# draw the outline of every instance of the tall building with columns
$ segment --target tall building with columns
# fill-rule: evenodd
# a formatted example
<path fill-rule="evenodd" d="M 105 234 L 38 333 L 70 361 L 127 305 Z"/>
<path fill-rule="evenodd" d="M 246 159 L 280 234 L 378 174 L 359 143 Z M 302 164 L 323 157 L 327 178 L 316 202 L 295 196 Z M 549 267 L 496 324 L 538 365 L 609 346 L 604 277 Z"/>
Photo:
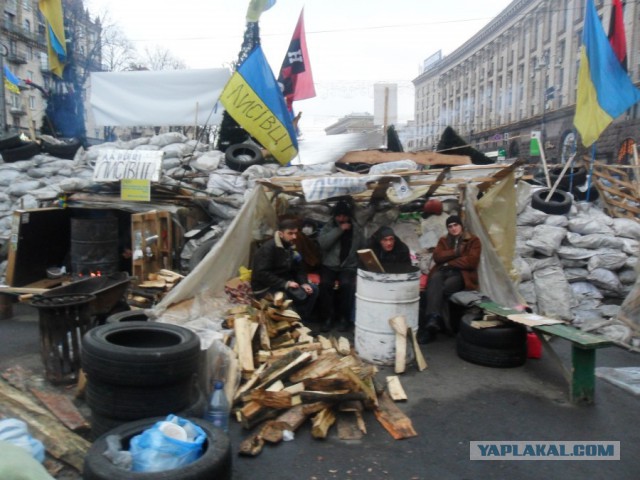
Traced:
<path fill-rule="evenodd" d="M 560 162 L 566 159 L 578 139 L 573 127 L 579 58 L 584 18 L 585 0 L 514 0 L 485 27 L 449 55 L 433 54 L 425 60 L 422 73 L 414 79 L 416 135 L 408 147 L 413 150 L 434 149 L 445 127 L 450 126 L 479 150 L 485 151 L 506 148 L 509 157 L 527 156 L 531 131 L 542 131 L 547 156 Z M 640 136 L 637 104 L 609 127 L 598 141 L 599 154 L 615 162 L 625 162 L 629 159 L 623 155 L 631 142 L 635 143 Z M 640 79 L 640 23 L 634 21 L 640 13 L 640 6 L 635 2 L 626 2 L 624 20 L 626 32 L 629 75 L 636 85 Z M 594 0 L 606 32 L 611 14 L 611 0 Z"/>

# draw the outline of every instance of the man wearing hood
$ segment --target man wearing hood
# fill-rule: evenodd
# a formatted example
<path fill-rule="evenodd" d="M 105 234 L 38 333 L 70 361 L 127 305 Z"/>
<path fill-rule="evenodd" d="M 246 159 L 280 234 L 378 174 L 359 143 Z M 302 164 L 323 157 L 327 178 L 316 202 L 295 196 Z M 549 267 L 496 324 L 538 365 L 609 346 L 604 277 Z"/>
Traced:
<path fill-rule="evenodd" d="M 425 294 L 427 303 L 424 317 L 420 319 L 419 331 L 417 336 L 419 343 L 423 344 L 435 339 L 437 332 L 443 327 L 442 308 L 445 301 L 452 294 L 462 290 L 477 290 L 479 286 L 477 269 L 480 261 L 481 245 L 479 238 L 464 230 L 461 218 L 457 215 L 451 215 L 446 219 L 447 235 L 440 238 L 433 254 L 434 267 L 430 270 Z"/>
<path fill-rule="evenodd" d="M 341 331 L 348 331 L 352 324 L 352 315 L 355 295 L 358 260 L 357 250 L 362 249 L 365 243 L 362 230 L 358 224 L 353 221 L 353 211 L 351 205 L 342 199 L 334 207 L 332 211 L 332 218 L 327 222 L 318 235 L 318 243 L 322 252 L 322 262 L 320 274 L 320 302 L 325 320 L 321 328 L 323 332 L 329 331 L 334 323 L 338 323 Z M 335 308 L 336 293 L 335 284 L 339 282 L 339 290 L 338 295 L 339 305 Z"/>
<path fill-rule="evenodd" d="M 309 318 L 319 293 L 317 287 L 306 280 L 306 275 L 302 263 L 302 255 L 294 248 L 298 234 L 298 222 L 293 219 L 284 219 L 279 222 L 278 229 L 273 238 L 264 243 L 255 254 L 253 259 L 251 285 L 253 293 L 257 298 L 261 298 L 267 294 L 282 291 L 293 300 L 293 305 L 304 323 L 309 322 Z"/>
<path fill-rule="evenodd" d="M 368 242 L 368 248 L 371 249 L 378 259 L 385 271 L 391 273 L 406 273 L 412 265 L 409 247 L 397 237 L 391 227 L 386 226 L 382 226 L 371 236 Z"/>

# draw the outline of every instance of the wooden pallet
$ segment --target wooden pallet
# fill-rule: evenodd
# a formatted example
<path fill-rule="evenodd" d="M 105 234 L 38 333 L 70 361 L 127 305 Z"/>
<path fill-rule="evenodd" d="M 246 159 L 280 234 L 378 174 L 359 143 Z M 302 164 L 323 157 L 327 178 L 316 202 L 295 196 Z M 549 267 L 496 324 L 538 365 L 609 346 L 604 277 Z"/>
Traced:
<path fill-rule="evenodd" d="M 173 231 L 170 211 L 154 211 L 131 215 L 132 248 L 134 253 L 138 247 L 135 240 L 141 237 L 141 243 L 139 247 L 143 254 L 141 258 L 132 259 L 132 275 L 137 278 L 137 283 L 146 281 L 150 273 L 155 273 L 162 269 L 173 269 Z"/>

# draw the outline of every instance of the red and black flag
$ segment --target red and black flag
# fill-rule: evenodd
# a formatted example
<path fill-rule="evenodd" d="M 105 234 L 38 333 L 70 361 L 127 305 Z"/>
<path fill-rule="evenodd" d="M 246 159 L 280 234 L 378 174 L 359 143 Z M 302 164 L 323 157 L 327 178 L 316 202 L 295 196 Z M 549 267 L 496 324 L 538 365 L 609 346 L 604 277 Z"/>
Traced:
<path fill-rule="evenodd" d="M 303 15 L 305 10 L 302 10 L 290 44 L 282 64 L 278 80 L 284 95 L 288 109 L 292 112 L 292 104 L 294 100 L 301 100 L 311 98 L 316 96 L 310 63 L 307 49 Z"/>
<path fill-rule="evenodd" d="M 612 6 L 609 29 L 608 38 L 617 58 L 625 71 L 627 71 L 627 57 L 626 38 L 624 24 L 623 5 L 621 0 L 612 0 Z"/>

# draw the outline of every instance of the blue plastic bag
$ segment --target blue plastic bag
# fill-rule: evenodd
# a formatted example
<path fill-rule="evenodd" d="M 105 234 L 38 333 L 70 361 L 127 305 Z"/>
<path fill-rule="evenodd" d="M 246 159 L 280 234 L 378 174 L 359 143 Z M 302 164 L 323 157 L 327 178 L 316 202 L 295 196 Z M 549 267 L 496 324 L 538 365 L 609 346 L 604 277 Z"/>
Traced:
<path fill-rule="evenodd" d="M 23 448 L 29 452 L 33 457 L 41 463 L 45 460 L 45 451 L 44 446 L 41 441 L 34 438 L 30 434 L 26 423 L 18 419 L 5 419 L 0 421 L 0 440 L 2 440 Z"/>
<path fill-rule="evenodd" d="M 129 449 L 132 459 L 132 472 L 152 472 L 170 470 L 192 463 L 202 455 L 203 445 L 206 439 L 206 434 L 202 428 L 187 420 L 170 414 L 165 421 L 157 422 L 150 428 L 131 439 Z M 180 440 L 164 434 L 162 428 L 167 422 L 176 424 L 184 429 L 187 433 L 187 440 Z"/>

